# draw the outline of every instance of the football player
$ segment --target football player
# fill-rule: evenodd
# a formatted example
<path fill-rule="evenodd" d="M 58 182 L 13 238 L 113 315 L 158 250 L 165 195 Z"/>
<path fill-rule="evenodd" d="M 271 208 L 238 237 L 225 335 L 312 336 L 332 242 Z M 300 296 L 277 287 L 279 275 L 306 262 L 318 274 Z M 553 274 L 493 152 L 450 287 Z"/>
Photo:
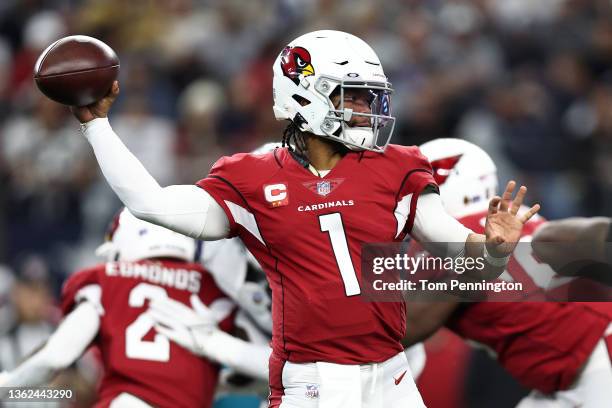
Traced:
<path fill-rule="evenodd" d="M 169 313 L 163 308 L 164 300 L 171 298 L 181 305 L 189 304 L 196 308 L 201 305 L 206 305 L 211 332 L 220 330 L 228 331 L 233 329 L 234 303 L 224 295 L 201 265 L 193 262 L 196 250 L 196 240 L 137 219 L 124 209 L 109 228 L 108 240 L 97 252 L 106 256 L 109 262 L 76 272 L 65 283 L 62 293 L 62 308 L 65 318 L 44 346 L 14 370 L 3 374 L 0 380 L 1 387 L 18 387 L 38 385 L 48 382 L 56 371 L 67 367 L 77 360 L 89 346 L 94 345 L 100 349 L 104 373 L 99 389 L 97 407 L 211 407 L 218 376 L 219 366 L 207 360 L 199 358 L 154 330 L 154 313 Z"/>
<path fill-rule="evenodd" d="M 500 364 L 520 383 L 534 391 L 519 404 L 520 408 L 541 407 L 602 407 L 612 400 L 612 367 L 610 363 L 612 308 L 611 303 L 574 303 L 546 301 L 549 293 L 563 293 L 562 287 L 570 283 L 564 278 L 560 279 L 548 265 L 541 263 L 534 258 L 529 243 L 535 230 L 541 225 L 545 226 L 545 220 L 536 216 L 525 225 L 521 241 L 526 243 L 513 254 L 501 279 L 523 282 L 525 301 L 504 302 L 452 303 L 431 302 L 420 304 L 409 304 L 407 345 L 421 339 L 434 332 L 441 323 L 458 335 L 491 350 Z M 431 162 L 445 208 L 462 223 L 475 231 L 482 230 L 487 214 L 487 201 L 497 190 L 496 166 L 484 151 L 471 143 L 457 139 L 437 139 L 421 146 L 421 151 Z"/>
<path fill-rule="evenodd" d="M 391 87 L 376 54 L 363 40 L 343 32 L 327 30 L 304 34 L 286 46 L 273 64 L 274 117 L 289 121 L 283 136 L 284 147 L 267 154 L 240 154 L 219 159 L 206 178 L 193 185 L 161 187 L 122 143 L 109 124 L 107 114 L 120 90 L 116 81 L 107 97 L 90 106 L 72 108 L 109 184 L 135 216 L 198 239 L 209 240 L 239 236 L 265 270 L 272 290 L 273 334 L 270 367 L 270 407 L 376 407 L 423 406 L 421 398 L 412 379 L 400 341 L 405 331 L 405 305 L 400 303 L 364 302 L 360 296 L 360 251 L 363 243 L 400 241 L 409 233 L 419 241 L 460 243 L 437 248 L 447 256 L 483 257 L 487 260 L 486 277 L 498 277 L 517 242 L 523 226 L 540 208 L 536 205 L 522 215 L 516 214 L 527 189 L 522 186 L 512 200 L 515 183 L 510 181 L 502 197 L 492 197 L 484 235 L 473 233 L 444 212 L 429 164 L 416 148 L 388 145 L 396 119 L 391 114 Z"/>

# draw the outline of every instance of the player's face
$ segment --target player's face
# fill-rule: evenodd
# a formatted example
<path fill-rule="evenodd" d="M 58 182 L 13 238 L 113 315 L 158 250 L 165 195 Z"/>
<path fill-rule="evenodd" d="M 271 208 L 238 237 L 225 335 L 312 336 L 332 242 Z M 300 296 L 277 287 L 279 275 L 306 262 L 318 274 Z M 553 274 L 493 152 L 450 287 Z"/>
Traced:
<path fill-rule="evenodd" d="M 353 112 L 370 114 L 372 113 L 371 104 L 373 100 L 373 96 L 370 90 L 364 89 L 345 89 L 343 97 L 343 107 L 346 109 L 352 109 Z M 371 127 L 370 119 L 364 116 L 353 116 L 347 126 L 354 127 Z M 340 94 L 339 92 L 334 95 L 333 93 L 330 98 L 336 109 L 340 109 Z"/>

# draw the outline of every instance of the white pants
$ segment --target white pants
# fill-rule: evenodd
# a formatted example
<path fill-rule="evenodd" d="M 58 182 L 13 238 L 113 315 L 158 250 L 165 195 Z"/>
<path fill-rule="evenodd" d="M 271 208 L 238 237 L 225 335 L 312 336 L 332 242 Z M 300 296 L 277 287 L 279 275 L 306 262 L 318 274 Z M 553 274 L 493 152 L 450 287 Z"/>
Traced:
<path fill-rule="evenodd" d="M 126 393 L 121 393 L 115 398 L 110 402 L 109 408 L 153 408 L 151 406 L 132 394 Z"/>
<path fill-rule="evenodd" d="M 424 404 L 415 383 L 405 354 L 402 352 L 382 363 L 362 365 L 343 365 L 327 363 L 312 363 L 298 364 L 286 362 L 282 371 L 282 384 L 284 391 L 279 408 L 425 408 Z"/>
<path fill-rule="evenodd" d="M 612 366 L 610 357 L 610 353 L 604 340 L 602 338 L 597 344 L 575 383 L 568 389 L 563 391 L 559 391 L 551 395 L 547 395 L 534 391 L 522 400 L 516 408 L 599 408 L 612 406 Z M 612 324 L 606 333 L 612 336 Z"/>

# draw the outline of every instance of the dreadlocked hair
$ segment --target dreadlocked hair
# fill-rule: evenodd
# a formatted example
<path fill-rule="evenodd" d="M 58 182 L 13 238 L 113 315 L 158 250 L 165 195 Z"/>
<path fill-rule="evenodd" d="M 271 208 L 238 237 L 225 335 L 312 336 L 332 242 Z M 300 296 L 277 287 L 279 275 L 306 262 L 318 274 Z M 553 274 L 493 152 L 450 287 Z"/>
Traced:
<path fill-rule="evenodd" d="M 291 151 L 303 158 L 307 158 L 307 152 L 306 145 L 303 132 L 301 131 L 296 123 L 291 120 L 288 125 L 285 129 L 283 133 L 282 142 L 282 147 L 287 147 Z"/>
<path fill-rule="evenodd" d="M 310 161 L 306 144 L 306 138 L 310 135 L 307 133 L 302 131 L 294 121 L 290 121 L 283 133 L 282 142 L 282 147 L 287 147 L 298 161 L 307 168 L 310 163 Z M 323 138 L 322 140 L 330 145 L 335 152 L 339 153 L 343 156 L 351 150 L 348 147 L 339 142 Z"/>

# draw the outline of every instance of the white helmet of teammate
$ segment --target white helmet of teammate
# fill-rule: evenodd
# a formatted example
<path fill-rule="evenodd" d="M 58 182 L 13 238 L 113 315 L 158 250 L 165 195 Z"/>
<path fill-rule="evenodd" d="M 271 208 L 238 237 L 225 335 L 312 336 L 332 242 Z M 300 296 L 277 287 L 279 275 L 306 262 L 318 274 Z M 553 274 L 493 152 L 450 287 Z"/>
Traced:
<path fill-rule="evenodd" d="M 440 188 L 441 199 L 447 212 L 454 217 L 458 217 L 478 212 L 487 209 L 489 200 L 497 193 L 498 183 L 497 168 L 488 154 L 478 146 L 464 140 L 459 139 L 443 138 L 428 142 L 420 146 L 421 151 L 431 163 L 434 173 L 434 177 Z"/>
<path fill-rule="evenodd" d="M 257 148 L 251 152 L 252 154 L 261 155 L 266 154 L 273 151 L 277 148 L 283 147 L 282 146 L 282 144 L 278 142 L 270 142 L 262 145 Z"/>
<path fill-rule="evenodd" d="M 108 229 L 106 236 L 106 242 L 96 249 L 96 255 L 104 257 L 109 261 L 135 261 L 152 258 L 173 258 L 190 262 L 194 261 L 197 245 L 195 240 L 170 230 L 138 219 L 130 213 L 127 209 L 123 209 L 113 220 Z"/>
<path fill-rule="evenodd" d="M 273 66 L 273 75 L 274 113 L 277 120 L 291 120 L 302 131 L 340 142 L 352 150 L 368 150 L 382 152 L 388 143 L 392 134 L 396 118 L 391 116 L 391 98 L 392 88 L 385 75 L 378 57 L 371 47 L 358 37 L 344 32 L 329 30 L 321 30 L 302 35 L 287 45 L 278 56 Z M 355 113 L 350 109 L 344 107 L 344 91 L 355 88 L 369 90 L 371 114 Z M 349 127 L 348 123 L 353 116 L 367 116 L 372 126 Z M 330 98 L 332 93 L 340 95 L 340 105 L 336 110 Z"/>

